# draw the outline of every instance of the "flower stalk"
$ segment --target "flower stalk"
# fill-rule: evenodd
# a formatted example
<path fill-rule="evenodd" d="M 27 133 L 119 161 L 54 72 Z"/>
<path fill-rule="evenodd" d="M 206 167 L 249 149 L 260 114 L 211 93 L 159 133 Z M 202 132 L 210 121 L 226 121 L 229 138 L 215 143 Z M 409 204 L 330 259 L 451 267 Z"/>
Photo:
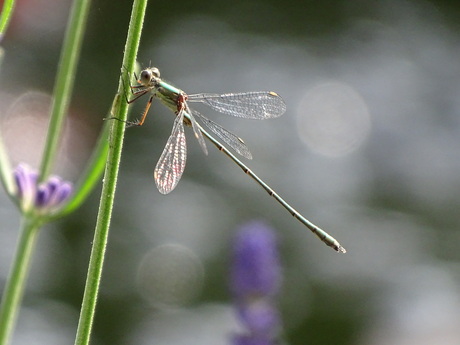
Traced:
<path fill-rule="evenodd" d="M 146 8 L 147 0 L 134 0 L 122 66 L 118 90 L 113 103 L 112 115 L 121 121 L 112 121 L 109 139 L 109 151 L 104 176 L 99 209 L 87 276 L 75 345 L 85 345 L 89 344 L 102 272 L 115 194 L 122 149 L 126 121 L 127 117 L 128 105 L 124 100 L 124 81 L 133 72 L 141 35 Z"/>
<path fill-rule="evenodd" d="M 3 293 L 2 302 L 0 308 L 0 345 L 7 345 L 13 332 L 15 323 L 19 309 L 33 252 L 40 223 L 36 220 L 23 219 L 20 231 L 20 235 L 11 270 Z"/>

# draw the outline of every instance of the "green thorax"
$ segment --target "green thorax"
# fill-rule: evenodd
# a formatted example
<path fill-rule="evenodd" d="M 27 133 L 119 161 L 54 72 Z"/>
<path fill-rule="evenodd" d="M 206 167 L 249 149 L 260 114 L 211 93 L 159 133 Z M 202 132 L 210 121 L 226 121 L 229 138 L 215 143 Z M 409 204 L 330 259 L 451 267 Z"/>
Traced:
<path fill-rule="evenodd" d="M 160 100 L 163 103 L 168 107 L 175 112 L 177 111 L 177 106 L 179 95 L 184 95 L 185 93 L 181 90 L 163 81 L 160 81 L 156 90 L 155 94 Z"/>

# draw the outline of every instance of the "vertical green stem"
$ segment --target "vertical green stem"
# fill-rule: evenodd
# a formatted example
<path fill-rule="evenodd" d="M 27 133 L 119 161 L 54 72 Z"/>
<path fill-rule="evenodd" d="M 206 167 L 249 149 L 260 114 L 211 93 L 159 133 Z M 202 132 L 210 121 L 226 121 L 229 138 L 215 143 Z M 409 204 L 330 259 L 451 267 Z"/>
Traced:
<path fill-rule="evenodd" d="M 121 121 L 113 121 L 109 141 L 109 150 L 102 191 L 97 221 L 86 282 L 78 328 L 75 343 L 77 345 L 86 345 L 89 343 L 95 311 L 97 299 L 101 278 L 106 248 L 115 193 L 122 148 L 125 123 Z M 139 44 L 147 2 L 147 0 L 134 0 L 123 62 L 125 69 L 132 72 Z M 121 95 L 123 91 L 123 74 L 120 78 L 118 93 L 116 96 L 114 104 L 114 116 L 122 120 L 126 120 L 128 106 Z"/>
<path fill-rule="evenodd" d="M 13 332 L 20 304 L 23 294 L 27 275 L 39 227 L 37 222 L 29 219 L 23 218 L 18 245 L 12 267 L 10 272 L 2 299 L 0 310 L 0 345 L 7 345 Z"/>
<path fill-rule="evenodd" d="M 75 0 L 73 4 L 61 54 L 53 95 L 53 101 L 47 138 L 42 159 L 40 171 L 40 180 L 42 181 L 47 178 L 52 168 L 59 142 L 61 129 L 68 109 L 73 88 L 73 83 L 76 71 L 77 63 L 80 56 L 81 46 L 88 16 L 89 7 L 91 0 Z"/>
<path fill-rule="evenodd" d="M 14 0 L 5 0 L 3 6 L 0 18 L 0 40 L 2 39 L 4 35 L 9 23 L 14 10 L 15 2 Z"/>

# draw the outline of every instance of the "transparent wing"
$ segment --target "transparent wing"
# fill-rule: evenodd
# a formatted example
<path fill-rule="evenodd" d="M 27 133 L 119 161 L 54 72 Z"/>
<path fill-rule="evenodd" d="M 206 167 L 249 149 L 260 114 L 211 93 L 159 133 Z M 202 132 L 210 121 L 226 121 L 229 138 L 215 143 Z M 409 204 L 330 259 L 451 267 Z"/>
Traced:
<path fill-rule="evenodd" d="M 182 112 L 176 116 L 171 134 L 168 140 L 154 171 L 154 177 L 157 188 L 163 194 L 168 194 L 176 187 L 180 179 L 185 168 L 186 158 L 186 139 L 185 137 L 183 120 L 184 116 L 184 112 Z"/>
<path fill-rule="evenodd" d="M 244 157 L 248 159 L 252 159 L 252 156 L 248 148 L 242 139 L 227 130 L 218 124 L 207 118 L 203 115 L 197 111 L 193 109 L 192 112 L 194 117 L 199 119 L 214 133 L 224 142 L 229 146 L 236 152 Z"/>
<path fill-rule="evenodd" d="M 219 112 L 231 115 L 248 119 L 267 119 L 281 116 L 286 110 L 286 106 L 282 98 L 274 92 L 262 91 L 255 92 L 218 94 L 200 94 L 188 95 L 188 102 L 198 102 L 206 104 L 215 110 Z"/>
<path fill-rule="evenodd" d="M 196 121 L 194 117 L 196 111 L 192 111 L 186 104 L 186 113 L 185 115 L 187 118 L 191 123 L 192 127 L 195 137 L 198 141 L 205 155 L 208 155 L 208 153 L 205 141 L 203 136 L 200 130 L 200 126 L 199 125 Z"/>

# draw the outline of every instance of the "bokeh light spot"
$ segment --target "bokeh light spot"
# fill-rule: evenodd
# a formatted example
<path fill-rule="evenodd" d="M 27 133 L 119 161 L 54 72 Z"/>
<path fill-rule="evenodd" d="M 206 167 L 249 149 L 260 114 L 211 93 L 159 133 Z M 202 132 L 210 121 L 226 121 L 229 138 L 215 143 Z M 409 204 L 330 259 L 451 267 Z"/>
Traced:
<path fill-rule="evenodd" d="M 204 270 L 201 261 L 196 254 L 186 247 L 175 244 L 165 244 L 155 248 L 145 255 L 141 263 L 139 268 L 137 281 L 139 290 L 143 297 L 147 299 L 157 308 L 165 308 L 181 306 L 188 303 L 201 291 L 204 275 Z"/>
<path fill-rule="evenodd" d="M 313 151 L 326 156 L 335 157 L 343 156 L 357 149 L 368 135 L 370 130 L 370 118 L 368 109 L 364 100 L 353 88 L 346 84 L 338 82 L 329 82 L 317 86 L 307 91 L 299 103 L 297 115 L 298 132 L 303 142 L 307 144 Z"/>

